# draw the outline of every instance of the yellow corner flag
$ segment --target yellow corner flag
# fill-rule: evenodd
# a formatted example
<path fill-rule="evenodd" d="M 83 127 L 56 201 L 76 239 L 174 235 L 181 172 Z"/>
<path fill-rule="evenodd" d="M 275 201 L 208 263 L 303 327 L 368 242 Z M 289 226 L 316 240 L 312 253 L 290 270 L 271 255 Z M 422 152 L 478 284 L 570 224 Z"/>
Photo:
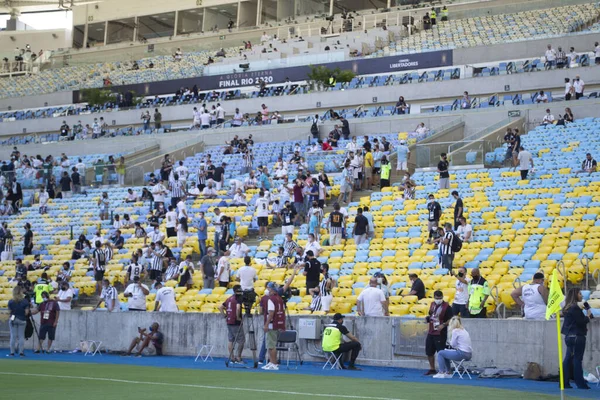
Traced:
<path fill-rule="evenodd" d="M 546 311 L 546 320 L 550 319 L 552 314 L 559 312 L 561 308 L 561 304 L 564 300 L 564 295 L 560 286 L 557 275 L 557 271 L 556 268 L 553 272 L 548 299 Z"/>

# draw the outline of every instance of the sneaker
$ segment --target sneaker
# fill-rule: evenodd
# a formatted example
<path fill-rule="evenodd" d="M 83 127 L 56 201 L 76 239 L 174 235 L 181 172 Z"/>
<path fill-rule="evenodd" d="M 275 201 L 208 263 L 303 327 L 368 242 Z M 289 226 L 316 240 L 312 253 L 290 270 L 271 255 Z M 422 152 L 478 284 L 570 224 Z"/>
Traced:
<path fill-rule="evenodd" d="M 7 357 L 13 357 L 16 355 L 14 353 L 10 353 L 5 356 Z"/>
<path fill-rule="evenodd" d="M 267 370 L 279 370 L 279 365 L 275 364 L 271 364 L 270 368 Z"/>
<path fill-rule="evenodd" d="M 445 378 L 445 374 L 443 373 L 438 373 L 434 375 L 433 374 L 432 378 L 437 379 L 441 379 Z"/>
<path fill-rule="evenodd" d="M 438 373 L 436 372 L 438 371 L 434 370 L 431 369 L 427 371 L 424 375 L 428 376 L 431 375 L 435 375 Z"/>
<path fill-rule="evenodd" d="M 36 350 L 35 349 L 34 354 L 39 354 L 40 352 L 40 350 Z"/>
<path fill-rule="evenodd" d="M 444 379 L 451 379 L 453 378 L 453 374 L 451 373 L 445 373 L 444 375 Z"/>
<path fill-rule="evenodd" d="M 354 365 L 350 365 L 346 368 L 349 370 L 361 371 L 362 370 Z"/>
<path fill-rule="evenodd" d="M 264 370 L 269 370 L 272 364 L 270 362 L 268 363 L 262 367 L 260 368 Z"/>
<path fill-rule="evenodd" d="M 262 361 L 258 361 L 257 365 L 258 363 L 258 365 L 262 365 L 266 362 Z"/>
<path fill-rule="evenodd" d="M 19 356 L 21 357 L 25 357 L 25 354 L 24 353 L 20 353 Z"/>

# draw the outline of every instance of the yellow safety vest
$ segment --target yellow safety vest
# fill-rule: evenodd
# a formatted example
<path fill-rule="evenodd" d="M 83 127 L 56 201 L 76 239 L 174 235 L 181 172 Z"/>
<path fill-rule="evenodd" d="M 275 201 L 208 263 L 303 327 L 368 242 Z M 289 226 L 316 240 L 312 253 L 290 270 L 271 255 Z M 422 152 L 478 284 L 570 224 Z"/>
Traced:
<path fill-rule="evenodd" d="M 34 288 L 35 298 L 35 302 L 39 304 L 43 302 L 42 293 L 47 291 L 49 295 L 53 287 L 51 285 L 47 284 L 39 283 L 41 284 L 36 284 Z"/>
<path fill-rule="evenodd" d="M 470 282 L 468 286 L 469 298 L 469 305 L 468 309 L 471 314 L 477 314 L 482 311 L 481 303 L 485 297 L 490 295 L 490 289 L 487 280 L 481 279 L 476 283 Z M 480 283 L 483 280 L 484 282 Z"/>
<path fill-rule="evenodd" d="M 436 19 L 436 17 L 437 15 L 435 10 L 432 10 L 430 14 L 430 18 L 432 19 Z"/>
<path fill-rule="evenodd" d="M 389 179 L 391 170 L 391 166 L 388 162 L 388 164 L 381 164 L 380 171 L 381 179 L 385 179 L 385 180 Z"/>
<path fill-rule="evenodd" d="M 328 352 L 332 352 L 337 350 L 340 346 L 342 338 L 342 335 L 339 329 L 335 326 L 329 326 L 325 328 L 323 334 L 322 343 L 322 347 L 323 351 Z"/>
<path fill-rule="evenodd" d="M 336 81 L 335 76 L 334 78 L 333 76 L 329 78 L 329 82 L 330 86 L 334 86 L 336 83 Z"/>
<path fill-rule="evenodd" d="M 442 17 L 446 17 L 447 19 L 448 15 L 448 10 L 446 9 L 442 9 L 441 11 Z"/>

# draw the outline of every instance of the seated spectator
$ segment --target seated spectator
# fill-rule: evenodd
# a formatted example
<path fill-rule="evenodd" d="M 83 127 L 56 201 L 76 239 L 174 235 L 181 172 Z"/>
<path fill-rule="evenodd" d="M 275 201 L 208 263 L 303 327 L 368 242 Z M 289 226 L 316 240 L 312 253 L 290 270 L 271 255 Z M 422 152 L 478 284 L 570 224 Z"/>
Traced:
<path fill-rule="evenodd" d="M 329 151 L 333 150 L 333 148 L 329 142 L 330 141 L 326 140 L 324 141 L 319 141 L 319 143 L 321 146 L 321 150 L 324 151 Z"/>
<path fill-rule="evenodd" d="M 202 197 L 208 199 L 215 199 L 218 195 L 216 190 L 213 186 L 213 185 L 212 181 L 209 181 L 207 185 L 202 192 Z"/>
<path fill-rule="evenodd" d="M 546 94 L 545 94 L 543 90 L 542 91 L 541 90 L 536 98 L 536 103 L 548 103 L 548 98 Z"/>
<path fill-rule="evenodd" d="M 563 119 L 564 123 L 570 123 L 574 122 L 574 116 L 570 108 L 568 107 L 566 108 L 565 109 L 565 114 L 563 115 Z"/>
<path fill-rule="evenodd" d="M 451 378 L 453 374 L 451 367 L 450 361 L 472 360 L 472 348 L 470 335 L 468 333 L 461 324 L 461 320 L 459 316 L 454 316 L 450 321 L 448 329 L 451 333 L 450 346 L 451 349 L 442 350 L 437 354 L 439 372 L 432 378 Z"/>
<path fill-rule="evenodd" d="M 134 338 L 126 354 L 129 357 L 134 349 L 137 348 L 137 356 L 141 357 L 143 350 L 147 348 L 151 342 L 154 347 L 157 356 L 162 356 L 163 354 L 162 350 L 164 339 L 163 333 L 159 331 L 159 325 L 156 321 L 149 328 L 149 332 L 146 332 L 145 328 L 138 328 L 139 337 Z"/>
<path fill-rule="evenodd" d="M 546 109 L 546 113 L 542 120 L 541 126 L 542 125 L 551 125 L 554 123 L 555 119 L 553 115 L 551 114 L 550 109 Z"/>
<path fill-rule="evenodd" d="M 577 174 L 582 173 L 589 173 L 589 174 L 597 172 L 597 163 L 595 159 L 593 159 L 591 153 L 586 153 L 586 157 L 582 163 L 582 168 L 581 170 L 577 172 Z"/>
<path fill-rule="evenodd" d="M 182 59 L 183 55 L 183 53 L 180 48 L 177 48 L 176 52 L 174 53 L 173 57 L 175 61 L 180 61 Z"/>
<path fill-rule="evenodd" d="M 415 133 L 419 134 L 417 135 L 422 135 L 427 133 L 429 130 L 430 129 L 426 128 L 424 123 L 422 121 L 415 129 Z"/>
<path fill-rule="evenodd" d="M 235 242 L 229 247 L 230 255 L 231 258 L 243 258 L 250 252 L 250 248 L 245 244 L 242 241 L 241 237 L 236 237 Z"/>
<path fill-rule="evenodd" d="M 242 191 L 242 189 L 237 189 L 237 190 L 233 198 L 233 205 L 240 206 L 245 206 L 248 204 L 245 196 Z"/>
<path fill-rule="evenodd" d="M 472 240 L 472 234 L 473 230 L 471 225 L 467 223 L 466 219 L 463 217 L 459 217 L 459 220 L 460 224 L 457 230 L 456 229 L 456 233 L 460 238 L 463 242 L 471 242 Z"/>
<path fill-rule="evenodd" d="M 129 190 L 128 188 L 128 193 L 125 199 L 125 202 L 128 203 L 133 203 L 138 201 L 138 198 L 137 193 L 136 193 L 130 188 Z"/>
<path fill-rule="evenodd" d="M 418 274 L 411 273 L 410 275 L 409 273 L 409 278 L 412 284 L 411 289 L 408 293 L 404 294 L 404 293 L 400 294 L 403 296 L 417 296 L 418 300 L 420 300 L 425 297 L 425 286 L 421 279 L 416 275 Z"/>

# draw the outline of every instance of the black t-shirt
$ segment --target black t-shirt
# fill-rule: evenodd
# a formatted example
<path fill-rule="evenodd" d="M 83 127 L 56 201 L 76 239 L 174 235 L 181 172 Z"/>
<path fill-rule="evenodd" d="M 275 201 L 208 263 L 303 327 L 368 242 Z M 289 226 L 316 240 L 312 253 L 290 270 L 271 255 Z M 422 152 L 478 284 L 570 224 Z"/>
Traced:
<path fill-rule="evenodd" d="M 508 143 L 512 143 L 514 139 L 514 135 L 511 133 L 507 133 L 504 137 L 504 141 Z"/>
<path fill-rule="evenodd" d="M 344 218 L 343 214 L 338 211 L 332 211 L 330 215 L 331 226 L 340 228 L 343 224 Z"/>
<path fill-rule="evenodd" d="M 347 335 L 349 332 L 347 328 L 342 324 L 334 321 L 333 323 L 335 324 L 337 329 L 343 334 L 341 335 Z"/>
<path fill-rule="evenodd" d="M 368 221 L 367 219 L 364 215 L 360 214 L 356 216 L 355 221 L 354 231 L 354 235 L 362 235 L 366 234 L 368 226 Z"/>
<path fill-rule="evenodd" d="M 342 121 L 342 131 L 344 135 L 348 135 L 350 134 L 349 125 L 348 121 L 345 119 L 343 120 Z"/>
<path fill-rule="evenodd" d="M 319 281 L 320 276 L 321 264 L 318 260 L 317 258 L 313 258 L 306 261 L 304 270 L 306 273 L 306 280 L 308 281 L 315 282 Z"/>
<path fill-rule="evenodd" d="M 80 185 L 80 174 L 77 172 L 75 172 L 71 174 L 71 179 L 74 185 Z"/>
<path fill-rule="evenodd" d="M 61 136 L 65 136 L 67 135 L 69 130 L 69 126 L 65 124 L 61 126 Z"/>
<path fill-rule="evenodd" d="M 296 212 L 293 206 L 288 208 L 284 207 L 281 211 L 282 225 L 285 226 L 289 226 L 293 225 L 293 222 L 296 215 Z"/>
<path fill-rule="evenodd" d="M 224 168 L 222 167 L 217 167 L 214 169 L 213 180 L 217 182 L 221 182 L 223 174 L 224 174 Z"/>
<path fill-rule="evenodd" d="M 67 176 L 65 176 L 61 178 L 60 182 L 61 190 L 64 191 L 70 191 L 71 189 L 71 178 Z"/>
<path fill-rule="evenodd" d="M 463 202 L 461 198 L 457 198 L 454 210 L 454 218 L 456 219 L 462 215 L 462 211 L 460 215 L 459 213 L 459 209 L 463 209 L 464 210 L 463 206 Z"/>
<path fill-rule="evenodd" d="M 449 164 L 447 161 L 441 160 L 438 164 L 438 170 L 439 170 L 443 172 L 440 172 L 440 179 L 449 178 L 449 174 L 448 169 Z"/>
<path fill-rule="evenodd" d="M 417 296 L 419 300 L 425 297 L 425 288 L 424 284 L 420 278 L 417 278 L 413 283 L 411 287 L 411 291 L 415 291 Z"/>
<path fill-rule="evenodd" d="M 437 221 L 440 219 L 441 213 L 441 207 L 438 202 L 434 201 L 427 205 L 428 213 L 428 220 L 431 221 Z"/>
<path fill-rule="evenodd" d="M 214 165 L 211 165 L 206 168 L 207 172 L 206 173 L 206 178 L 209 179 L 213 179 L 214 175 L 215 169 Z"/>
<path fill-rule="evenodd" d="M 521 139 L 520 135 L 516 135 L 514 139 L 514 145 L 516 150 L 520 150 L 519 149 L 521 145 Z"/>
<path fill-rule="evenodd" d="M 363 144 L 363 148 L 367 151 L 371 150 L 371 143 L 368 141 L 367 141 Z"/>
<path fill-rule="evenodd" d="M 390 143 L 386 141 L 387 142 L 383 142 L 382 140 L 383 148 L 384 146 L 384 151 L 389 151 L 390 149 Z"/>

